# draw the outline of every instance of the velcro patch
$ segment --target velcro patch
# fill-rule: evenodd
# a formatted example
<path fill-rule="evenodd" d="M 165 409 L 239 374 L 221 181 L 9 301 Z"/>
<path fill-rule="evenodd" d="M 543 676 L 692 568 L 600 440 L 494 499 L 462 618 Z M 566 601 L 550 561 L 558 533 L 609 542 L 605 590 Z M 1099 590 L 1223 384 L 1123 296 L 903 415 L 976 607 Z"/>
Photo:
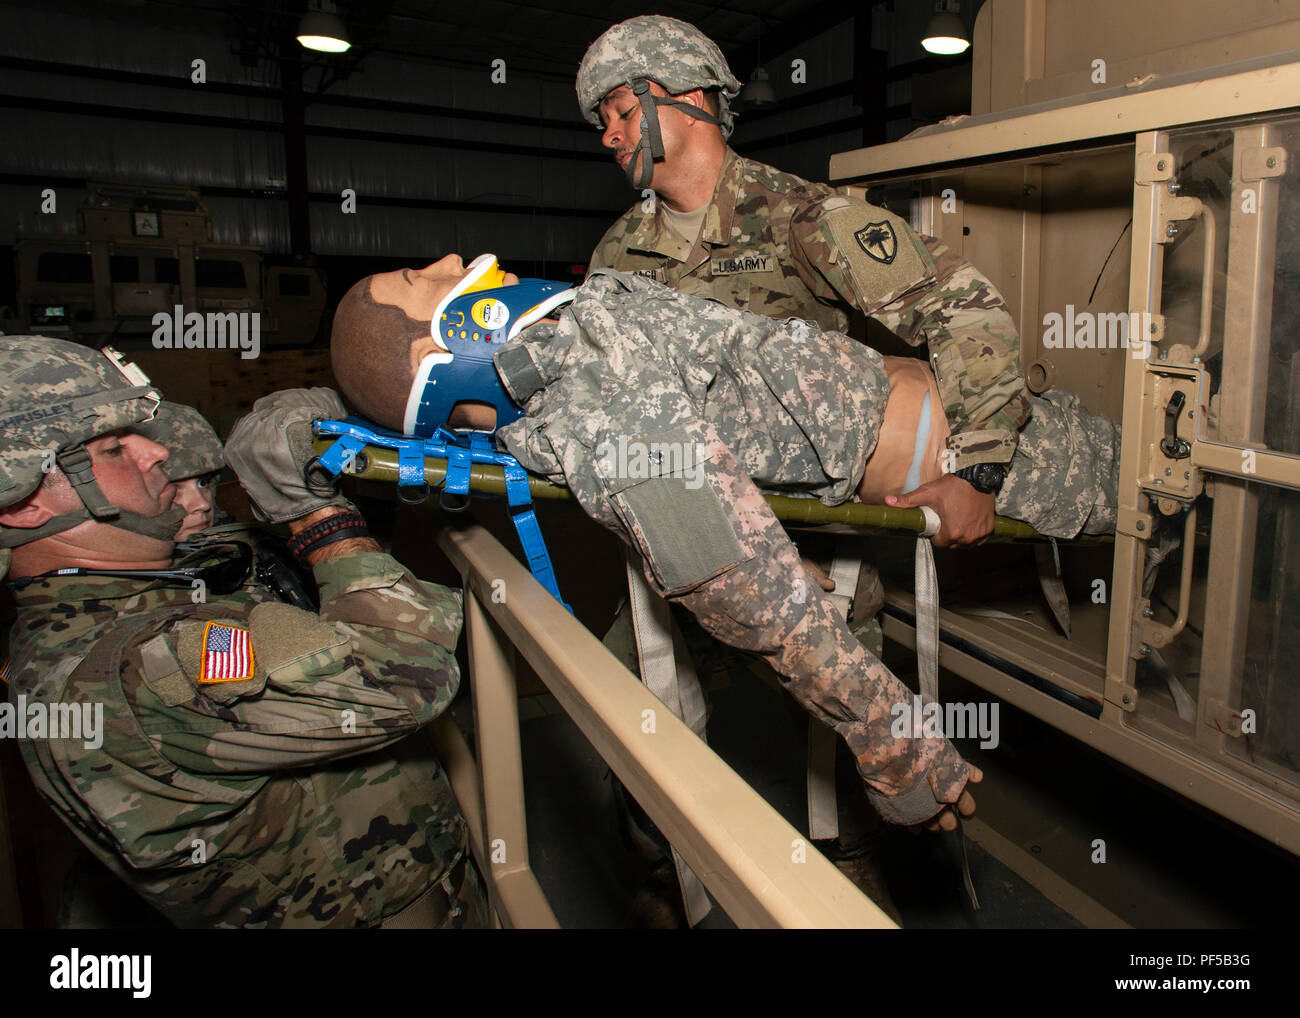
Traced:
<path fill-rule="evenodd" d="M 886 210 L 860 202 L 853 202 L 825 213 L 820 222 L 824 239 L 838 255 L 838 261 L 857 297 L 861 310 L 870 315 L 935 277 L 933 262 L 920 252 L 905 221 Z"/>
<path fill-rule="evenodd" d="M 745 273 L 775 271 L 777 261 L 773 255 L 759 252 L 747 252 L 739 255 L 719 257 L 711 260 L 710 271 L 713 276 L 720 276 Z"/>
<path fill-rule="evenodd" d="M 645 277 L 661 283 L 666 283 L 666 272 L 661 268 L 648 268 L 646 269 L 640 269 L 632 270 L 632 275 Z"/>
<path fill-rule="evenodd" d="M 208 684 L 242 681 L 252 678 L 255 666 L 252 646 L 248 629 L 211 622 L 205 624 L 202 645 L 202 659 L 198 681 L 201 685 Z"/>

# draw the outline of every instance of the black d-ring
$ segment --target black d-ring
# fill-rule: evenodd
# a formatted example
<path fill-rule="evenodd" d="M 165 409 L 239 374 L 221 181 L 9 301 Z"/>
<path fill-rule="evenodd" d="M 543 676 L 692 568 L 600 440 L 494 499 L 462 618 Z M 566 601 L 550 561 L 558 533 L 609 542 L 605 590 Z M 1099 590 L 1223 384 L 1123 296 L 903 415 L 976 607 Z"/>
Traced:
<path fill-rule="evenodd" d="M 308 491 L 317 496 L 327 496 L 337 493 L 337 477 L 322 465 L 319 456 L 313 456 L 305 465 L 303 469 L 303 479 Z"/>
<path fill-rule="evenodd" d="M 398 486 L 397 491 L 399 501 L 407 505 L 420 505 L 426 501 L 430 493 L 430 487 L 426 482 L 419 485 Z M 415 492 L 415 497 L 408 497 L 407 492 Z"/>
<path fill-rule="evenodd" d="M 443 491 L 439 497 L 439 507 L 445 511 L 453 513 L 465 512 L 469 507 L 472 497 L 467 493 L 462 495 L 454 494 Z"/>

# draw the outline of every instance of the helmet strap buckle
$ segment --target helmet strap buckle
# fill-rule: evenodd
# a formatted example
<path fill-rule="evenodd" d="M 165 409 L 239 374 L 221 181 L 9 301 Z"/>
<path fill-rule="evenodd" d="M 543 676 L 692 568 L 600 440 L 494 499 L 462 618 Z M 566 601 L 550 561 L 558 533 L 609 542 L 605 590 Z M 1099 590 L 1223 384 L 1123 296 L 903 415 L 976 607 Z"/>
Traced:
<path fill-rule="evenodd" d="M 60 451 L 56 456 L 56 462 L 71 484 L 88 512 L 96 519 L 104 519 L 118 516 L 120 511 L 118 507 L 109 502 L 97 485 L 93 471 L 93 461 L 83 443 L 71 448 Z"/>

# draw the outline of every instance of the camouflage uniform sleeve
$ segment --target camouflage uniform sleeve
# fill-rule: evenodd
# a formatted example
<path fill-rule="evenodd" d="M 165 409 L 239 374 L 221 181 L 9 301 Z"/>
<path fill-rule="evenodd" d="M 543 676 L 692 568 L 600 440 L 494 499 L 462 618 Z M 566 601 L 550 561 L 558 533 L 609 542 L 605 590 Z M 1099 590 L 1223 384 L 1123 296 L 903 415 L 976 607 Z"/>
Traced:
<path fill-rule="evenodd" d="M 904 296 L 879 309 L 873 317 L 910 343 L 925 339 L 952 433 L 946 445 L 955 455 L 954 470 L 984 462 L 1009 463 L 1017 445 L 1019 430 L 1030 417 L 1031 405 L 1020 356 L 1020 338 L 1011 314 L 991 282 L 968 262 L 934 237 L 916 235 L 928 250 L 936 266 L 937 283 L 922 291 Z"/>
<path fill-rule="evenodd" d="M 254 774 L 313 765 L 374 750 L 410 734 L 447 709 L 459 686 L 459 670 L 454 654 L 462 622 L 460 592 L 419 581 L 385 553 L 342 555 L 319 564 L 315 570 L 322 598 L 319 616 L 276 601 L 256 605 L 247 620 L 255 663 L 255 676 L 246 682 L 205 685 L 197 682 L 196 622 L 181 622 L 169 640 L 191 699 L 182 703 L 186 690 L 145 678 L 141 696 L 141 724 L 168 759 L 195 774 Z"/>
<path fill-rule="evenodd" d="M 953 470 L 989 461 L 1008 464 L 1015 450 L 1019 429 L 1030 416 L 1031 407 L 1021 365 L 1019 336 L 1005 302 L 989 280 L 939 240 L 915 233 L 901 217 L 844 195 L 805 202 L 791 217 L 791 253 L 803 279 L 821 300 L 846 300 L 914 346 L 926 342 L 952 434 L 946 443 L 955 456 Z"/>

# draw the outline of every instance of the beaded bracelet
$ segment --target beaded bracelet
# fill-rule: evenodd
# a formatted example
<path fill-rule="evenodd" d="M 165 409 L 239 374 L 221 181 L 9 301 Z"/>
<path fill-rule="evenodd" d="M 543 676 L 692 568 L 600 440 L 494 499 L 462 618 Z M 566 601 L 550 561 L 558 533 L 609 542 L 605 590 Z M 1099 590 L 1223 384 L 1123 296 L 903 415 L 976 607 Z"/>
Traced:
<path fill-rule="evenodd" d="M 329 517 L 297 533 L 288 540 L 287 545 L 290 551 L 296 558 L 303 559 L 312 552 L 336 542 L 350 538 L 369 537 L 369 531 L 364 517 L 358 512 L 350 510 Z"/>

